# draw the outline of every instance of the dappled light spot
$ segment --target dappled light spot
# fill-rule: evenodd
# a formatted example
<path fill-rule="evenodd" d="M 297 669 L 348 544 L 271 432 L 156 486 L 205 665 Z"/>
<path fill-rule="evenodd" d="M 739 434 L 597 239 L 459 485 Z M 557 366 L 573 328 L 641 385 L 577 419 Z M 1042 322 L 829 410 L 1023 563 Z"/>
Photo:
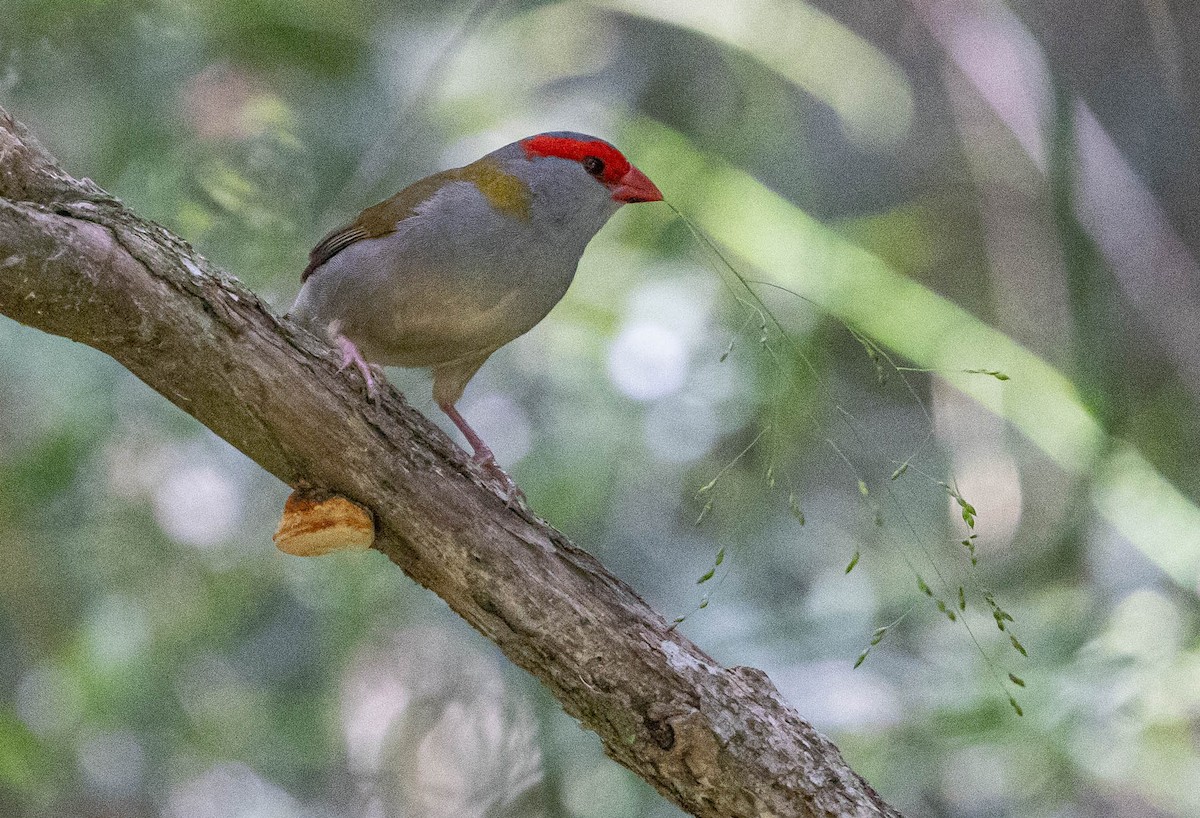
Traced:
<path fill-rule="evenodd" d="M 155 517 L 164 532 L 177 541 L 197 548 L 206 549 L 218 545 L 233 535 L 241 516 L 242 499 L 226 473 L 210 465 L 202 463 L 183 467 L 167 476 L 154 497 Z"/>
<path fill-rule="evenodd" d="M 261 79 L 225 63 L 219 63 L 208 66 L 192 76 L 183 87 L 181 103 L 183 117 L 201 139 L 240 139 L 255 135 L 265 127 L 264 109 L 281 109 L 281 103 L 272 96 Z"/>
<path fill-rule="evenodd" d="M 17 688 L 15 705 L 17 714 L 24 724 L 36 735 L 44 737 L 67 734 L 74 729 L 82 715 L 84 703 L 82 686 L 74 675 L 55 667 L 40 667 L 29 672 L 21 679 Z"/>
<path fill-rule="evenodd" d="M 685 345 L 679 334 L 660 325 L 648 323 L 627 326 L 611 344 L 608 359 L 609 377 L 618 390 L 634 400 L 647 401 L 658 399 L 674 393 L 683 386 L 687 373 L 688 355 Z"/>
<path fill-rule="evenodd" d="M 242 763 L 225 763 L 216 765 L 192 779 L 174 786 L 168 797 L 165 818 L 298 818 L 305 814 L 298 803 L 283 789 L 265 780 L 250 767 Z"/>
<path fill-rule="evenodd" d="M 129 797 L 137 793 L 142 784 L 146 766 L 145 751 L 136 734 L 126 730 L 112 731 L 88 731 L 77 746 L 77 758 L 81 769 L 93 787 L 108 796 L 117 797 Z"/>
<path fill-rule="evenodd" d="M 100 669 L 115 670 L 139 659 L 150 643 L 151 639 L 150 623 L 145 606 L 140 600 L 122 595 L 110 594 L 100 599 L 84 620 L 92 659 Z"/>
<path fill-rule="evenodd" d="M 412 627 L 382 639 L 369 640 L 359 648 L 342 681 L 342 726 L 350 765 L 371 810 L 387 815 L 455 816 L 470 815 L 541 815 L 543 773 L 537 721 L 527 701 L 510 688 L 492 656 L 478 653 L 442 627 Z"/>

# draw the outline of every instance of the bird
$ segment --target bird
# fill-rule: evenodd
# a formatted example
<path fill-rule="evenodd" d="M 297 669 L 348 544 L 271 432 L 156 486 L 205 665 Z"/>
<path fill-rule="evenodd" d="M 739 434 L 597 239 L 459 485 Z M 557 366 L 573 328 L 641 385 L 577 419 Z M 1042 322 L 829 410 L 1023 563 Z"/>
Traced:
<path fill-rule="evenodd" d="M 388 199 L 362 211 L 354 221 L 330 232 L 311 251 L 300 291 L 288 315 L 341 352 L 341 371 L 353 366 L 361 375 L 371 399 L 377 397 L 382 375 L 373 365 L 430 368 L 433 398 L 473 448 L 472 460 L 504 481 L 510 499 L 523 494 L 496 462 L 493 452 L 455 407 L 470 380 L 493 352 L 536 326 L 566 294 L 588 242 L 623 205 L 661 201 L 663 193 L 610 142 L 574 131 L 551 131 L 523 138 L 499 148 L 462 167 L 441 171 L 415 182 Z"/>

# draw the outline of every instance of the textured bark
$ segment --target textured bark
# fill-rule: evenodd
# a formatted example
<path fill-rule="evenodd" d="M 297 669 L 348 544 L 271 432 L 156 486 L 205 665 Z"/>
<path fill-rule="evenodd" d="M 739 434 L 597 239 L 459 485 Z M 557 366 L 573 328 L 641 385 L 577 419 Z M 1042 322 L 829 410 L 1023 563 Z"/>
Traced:
<path fill-rule="evenodd" d="M 843 760 L 838 750 L 789 707 L 763 672 L 748 668 L 724 668 L 668 625 L 623 583 L 541 520 L 510 510 L 450 441 L 391 389 L 376 405 L 364 400 L 356 376 L 337 373 L 333 352 L 272 314 L 254 294 L 218 271 L 167 230 L 137 217 L 89 181 L 70 178 L 0 109 L 0 312 L 27 325 L 101 349 L 285 483 L 329 489 L 371 509 L 377 522 L 376 547 L 501 648 L 508 658 L 540 679 L 569 713 L 600 736 L 608 754 L 696 816 L 898 816 Z"/>

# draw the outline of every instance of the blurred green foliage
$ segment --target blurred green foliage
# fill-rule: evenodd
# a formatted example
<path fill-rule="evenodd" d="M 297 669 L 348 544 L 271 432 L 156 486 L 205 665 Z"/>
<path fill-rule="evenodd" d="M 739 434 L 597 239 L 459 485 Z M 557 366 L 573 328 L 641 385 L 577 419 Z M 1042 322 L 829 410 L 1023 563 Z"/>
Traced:
<path fill-rule="evenodd" d="M 571 127 L 613 139 L 715 243 L 711 248 L 666 206 L 628 208 L 597 237 L 565 302 L 537 329 L 493 357 L 469 388 L 463 408 L 544 515 L 614 570 L 723 663 L 759 666 L 889 800 L 910 815 L 1183 816 L 1200 812 L 1200 639 L 1199 632 L 1200 356 L 1197 231 L 1186 158 L 1196 147 L 1200 20 L 1179 4 L 1070 3 L 598 2 L 423 3 L 9 0 L 0 16 L 0 103 L 30 127 L 72 174 L 91 177 L 139 212 L 170 227 L 285 312 L 310 246 L 328 229 L 407 182 L 536 131 Z M 376 553 L 298 561 L 269 547 L 286 490 L 101 354 L 0 319 L 0 814 L 37 816 L 678 815 L 650 788 L 610 762 L 539 687 Z M 392 372 L 392 381 L 439 423 L 423 373 Z M 943 482 L 978 510 L 970 529 Z M 986 594 L 1015 619 L 1001 632 Z M 966 370 L 1001 370 L 1008 382 Z"/>

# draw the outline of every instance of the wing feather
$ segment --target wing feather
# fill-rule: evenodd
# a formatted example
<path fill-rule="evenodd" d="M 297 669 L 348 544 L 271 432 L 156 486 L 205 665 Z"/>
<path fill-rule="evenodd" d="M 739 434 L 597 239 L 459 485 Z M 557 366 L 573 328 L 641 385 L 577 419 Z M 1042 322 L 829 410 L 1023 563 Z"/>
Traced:
<path fill-rule="evenodd" d="M 325 236 L 310 253 L 309 262 L 301 277 L 302 283 L 317 269 L 343 250 L 361 240 L 379 238 L 395 232 L 398 223 L 412 216 L 418 207 L 451 182 L 467 182 L 474 185 L 498 211 L 521 220 L 528 220 L 532 194 L 527 184 L 502 170 L 497 161 L 489 155 L 465 167 L 441 171 L 414 183 L 388 199 L 362 211 L 354 222 L 343 226 Z"/>
<path fill-rule="evenodd" d="M 395 232 L 398 223 L 412 216 L 420 205 L 434 195 L 445 183 L 461 178 L 462 168 L 437 173 L 416 182 L 387 199 L 362 211 L 354 221 L 333 231 L 323 238 L 310 253 L 309 262 L 301 276 L 302 283 L 317 269 L 343 250 L 361 240 L 379 238 Z"/>
<path fill-rule="evenodd" d="M 308 263 L 301 276 L 302 284 L 319 267 L 342 250 L 358 241 L 369 237 L 368 232 L 352 224 L 340 228 L 328 234 L 310 251 Z"/>

